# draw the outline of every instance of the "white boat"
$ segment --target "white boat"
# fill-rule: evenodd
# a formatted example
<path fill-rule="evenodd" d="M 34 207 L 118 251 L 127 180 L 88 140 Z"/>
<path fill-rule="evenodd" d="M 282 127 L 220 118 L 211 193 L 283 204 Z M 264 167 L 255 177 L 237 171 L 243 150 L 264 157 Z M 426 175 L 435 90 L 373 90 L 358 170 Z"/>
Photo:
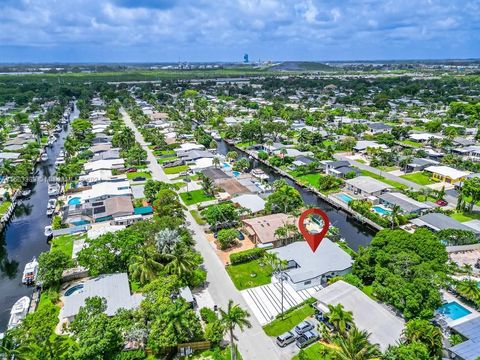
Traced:
<path fill-rule="evenodd" d="M 53 235 L 53 230 L 52 226 L 45 226 L 44 233 L 44 235 L 47 237 L 51 237 L 49 236 Z"/>
<path fill-rule="evenodd" d="M 38 262 L 35 257 L 34 257 L 31 262 L 27 263 L 25 266 L 22 279 L 22 283 L 26 285 L 30 285 L 34 284 L 35 281 L 37 276 L 38 268 Z"/>
<path fill-rule="evenodd" d="M 32 190 L 28 189 L 26 189 L 22 191 L 21 194 L 22 197 L 27 197 L 31 194 Z"/>
<path fill-rule="evenodd" d="M 56 205 L 56 199 L 49 199 L 48 201 L 47 208 L 49 209 L 53 209 L 51 208 L 55 209 Z"/>
<path fill-rule="evenodd" d="M 65 154 L 66 153 L 62 150 L 61 150 L 58 155 L 59 158 L 64 158 Z"/>
<path fill-rule="evenodd" d="M 47 208 L 46 213 L 47 217 L 48 215 L 49 217 L 53 215 L 55 211 L 55 208 Z"/>
<path fill-rule="evenodd" d="M 41 161 L 44 162 L 48 160 L 48 154 L 46 153 L 42 153 L 42 154 L 40 158 Z"/>
<path fill-rule="evenodd" d="M 7 326 L 9 330 L 19 325 L 26 316 L 28 313 L 29 308 L 31 300 L 28 296 L 25 296 L 16 301 L 11 310 L 11 315 Z"/>
<path fill-rule="evenodd" d="M 211 134 L 211 135 L 213 138 L 214 139 L 218 141 L 221 140 L 221 136 L 217 132 L 213 131 Z"/>
<path fill-rule="evenodd" d="M 49 184 L 48 189 L 48 195 L 51 196 L 55 196 L 60 194 L 60 185 L 56 184 Z"/>
<path fill-rule="evenodd" d="M 268 180 L 269 178 L 269 177 L 264 171 L 259 168 L 256 168 L 251 171 L 252 176 L 253 176 L 259 179 L 264 180 Z"/>

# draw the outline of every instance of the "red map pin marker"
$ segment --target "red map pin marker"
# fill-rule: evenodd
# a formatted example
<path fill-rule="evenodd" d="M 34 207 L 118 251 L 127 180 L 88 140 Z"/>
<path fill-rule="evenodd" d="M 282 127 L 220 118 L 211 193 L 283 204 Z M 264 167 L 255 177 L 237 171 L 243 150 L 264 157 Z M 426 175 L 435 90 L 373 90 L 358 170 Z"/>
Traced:
<path fill-rule="evenodd" d="M 327 214 L 323 211 L 317 208 L 310 208 L 301 214 L 299 221 L 299 229 L 311 248 L 314 253 L 318 247 L 328 231 L 330 224 Z M 305 220 L 308 216 L 314 214 L 319 215 L 323 220 L 323 224 L 324 224 L 322 229 L 320 233 L 314 234 L 310 233 L 306 228 L 305 224 Z"/>

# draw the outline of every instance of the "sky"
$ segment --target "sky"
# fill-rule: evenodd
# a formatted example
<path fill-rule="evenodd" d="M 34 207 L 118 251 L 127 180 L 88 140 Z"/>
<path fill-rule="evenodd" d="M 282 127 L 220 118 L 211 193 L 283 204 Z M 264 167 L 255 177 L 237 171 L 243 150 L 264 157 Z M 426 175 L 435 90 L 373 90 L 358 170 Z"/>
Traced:
<path fill-rule="evenodd" d="M 248 53 L 251 60 L 306 60 L 310 61 L 480 58 L 480 0 L 169 0 L 0 0 L 0 62 L 178 62 L 242 61 L 244 53 Z"/>

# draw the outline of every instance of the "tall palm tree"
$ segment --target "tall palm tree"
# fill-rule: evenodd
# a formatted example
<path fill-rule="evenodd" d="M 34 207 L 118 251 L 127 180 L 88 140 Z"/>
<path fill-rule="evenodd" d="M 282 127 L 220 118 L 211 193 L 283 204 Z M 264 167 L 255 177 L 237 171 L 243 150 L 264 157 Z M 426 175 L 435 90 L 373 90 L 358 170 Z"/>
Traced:
<path fill-rule="evenodd" d="M 436 358 L 441 352 L 443 344 L 443 336 L 440 328 L 430 323 L 429 321 L 421 319 L 416 319 L 414 320 L 410 320 L 406 325 L 403 331 L 403 335 L 406 343 L 420 342 L 426 345 L 432 358 Z"/>
<path fill-rule="evenodd" d="M 250 315 L 247 311 L 241 308 L 238 304 L 234 304 L 233 300 L 229 300 L 228 306 L 226 311 L 220 308 L 221 322 L 229 332 L 230 339 L 231 353 L 231 360 L 237 360 L 237 352 L 236 347 L 234 342 L 235 338 L 233 333 L 235 328 L 238 326 L 242 332 L 245 327 L 251 328 L 251 323 L 247 320 Z"/>
<path fill-rule="evenodd" d="M 157 275 L 158 271 L 162 269 L 163 266 L 155 260 L 151 251 L 144 251 L 140 254 L 137 254 L 132 257 L 132 260 L 129 266 L 129 271 L 132 277 L 140 282 L 141 286 L 153 280 Z"/>
<path fill-rule="evenodd" d="M 191 273 L 192 269 L 194 269 L 197 264 L 193 256 L 192 252 L 186 250 L 181 246 L 177 246 L 172 253 L 166 256 L 168 263 L 165 268 L 168 273 L 173 275 L 177 275 L 179 279 L 185 279 L 186 276 Z"/>
<path fill-rule="evenodd" d="M 378 344 L 372 344 L 368 341 L 370 334 L 366 331 L 361 331 L 354 326 L 346 335 L 335 338 L 334 342 L 337 346 L 334 351 L 335 351 L 336 359 L 341 360 L 365 360 L 378 358 L 381 354 Z"/>
<path fill-rule="evenodd" d="M 209 196 L 213 195 L 214 191 L 214 185 L 213 180 L 206 176 L 203 176 L 201 185 L 205 195 Z"/>
<path fill-rule="evenodd" d="M 342 304 L 333 305 L 329 303 L 328 308 L 330 313 L 326 314 L 329 321 L 340 334 L 345 334 L 347 327 L 353 323 L 353 312 L 344 310 L 344 308 Z"/>
<path fill-rule="evenodd" d="M 480 302 L 480 289 L 476 280 L 467 279 L 459 282 L 456 287 L 456 290 L 465 298 L 475 302 Z"/>
<path fill-rule="evenodd" d="M 399 225 L 399 218 L 400 208 L 398 205 L 394 205 L 392 209 L 389 217 L 390 217 L 391 228 L 393 229 L 397 226 Z"/>
<path fill-rule="evenodd" d="M 220 158 L 217 156 L 215 156 L 212 160 L 212 164 L 215 168 L 219 168 L 218 167 L 220 164 Z"/>

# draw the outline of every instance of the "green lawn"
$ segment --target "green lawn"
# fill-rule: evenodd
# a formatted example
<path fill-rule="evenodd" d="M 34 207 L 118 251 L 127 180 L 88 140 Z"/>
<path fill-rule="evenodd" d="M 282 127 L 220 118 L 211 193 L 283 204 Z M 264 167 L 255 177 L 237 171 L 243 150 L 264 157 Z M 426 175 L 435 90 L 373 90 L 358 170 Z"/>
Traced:
<path fill-rule="evenodd" d="M 207 196 L 202 189 L 197 189 L 199 190 L 195 190 L 187 192 L 181 193 L 179 194 L 181 198 L 187 206 L 190 205 L 207 201 L 213 200 L 216 198 L 213 196 Z"/>
<path fill-rule="evenodd" d="M 206 221 L 205 221 L 197 210 L 190 210 L 191 215 L 192 215 L 195 220 L 199 225 L 203 225 L 206 224 Z"/>
<path fill-rule="evenodd" d="M 334 355 L 332 354 L 332 350 L 328 348 L 323 344 L 318 341 L 310 346 L 300 351 L 302 355 L 298 354 L 293 357 L 292 360 L 320 360 L 318 359 L 327 360 L 331 360 L 335 359 Z"/>
<path fill-rule="evenodd" d="M 37 310 L 44 306 L 48 304 L 53 304 L 54 306 L 57 302 L 59 298 L 59 294 L 57 290 L 53 289 L 48 289 L 41 292 L 39 303 L 37 307 Z"/>
<path fill-rule="evenodd" d="M 431 180 L 429 175 L 423 172 L 417 172 L 415 173 L 411 173 L 403 175 L 401 175 L 401 177 L 408 180 L 416 183 L 420 185 L 427 185 L 432 184 L 435 182 Z"/>
<path fill-rule="evenodd" d="M 167 174 L 178 174 L 185 171 L 189 169 L 189 166 L 187 165 L 182 165 L 178 166 L 165 168 L 163 169 L 166 175 Z"/>
<path fill-rule="evenodd" d="M 12 203 L 9 201 L 5 201 L 0 204 L 0 216 L 4 215 L 5 214 Z"/>
<path fill-rule="evenodd" d="M 157 158 L 157 162 L 160 164 L 162 164 L 168 161 L 176 160 L 178 158 L 175 156 L 168 156 L 164 157 L 161 157 Z"/>
<path fill-rule="evenodd" d="M 463 222 L 469 221 L 472 220 L 480 220 L 480 213 L 460 213 L 456 212 L 451 214 L 450 217 L 458 221 Z"/>
<path fill-rule="evenodd" d="M 271 281 L 272 272 L 270 267 L 266 266 L 261 267 L 259 264 L 259 259 L 236 265 L 230 265 L 225 268 L 237 289 L 241 290 L 262 285 L 269 284 Z M 251 275 L 253 273 L 257 275 L 253 277 Z"/>
<path fill-rule="evenodd" d="M 58 249 L 64 252 L 67 256 L 71 257 L 72 256 L 74 240 L 82 238 L 71 235 L 61 235 L 63 236 L 56 237 L 52 239 L 51 244 L 51 250 Z"/>
<path fill-rule="evenodd" d="M 416 148 L 420 148 L 424 145 L 423 144 L 408 139 L 398 142 L 405 145 Z"/>
<path fill-rule="evenodd" d="M 382 176 L 366 170 L 361 170 L 361 174 L 364 176 L 368 176 L 383 182 L 396 188 L 400 190 L 403 190 L 408 188 L 409 187 L 405 185 L 400 183 L 393 180 L 387 179 Z"/>
<path fill-rule="evenodd" d="M 181 189 L 181 188 L 186 186 L 186 183 L 184 181 L 181 181 L 177 182 L 170 184 L 173 185 L 177 190 Z"/>
<path fill-rule="evenodd" d="M 268 324 L 263 327 L 266 334 L 270 336 L 278 336 L 290 330 L 299 323 L 314 314 L 314 308 L 309 304 L 305 304 L 300 307 L 284 315 L 284 319 L 277 318 Z"/>
<path fill-rule="evenodd" d="M 216 360 L 230 360 L 231 358 L 231 351 L 229 346 L 228 346 L 224 349 L 222 349 L 218 347 L 211 349 L 205 350 L 195 351 L 192 357 L 188 358 L 199 360 L 215 359 Z M 237 360 L 242 360 L 242 357 L 240 353 L 237 348 Z"/>
<path fill-rule="evenodd" d="M 131 180 L 137 177 L 143 177 L 147 179 L 149 179 L 151 178 L 151 174 L 148 172 L 129 172 L 131 173 L 127 173 L 127 179 Z"/>

